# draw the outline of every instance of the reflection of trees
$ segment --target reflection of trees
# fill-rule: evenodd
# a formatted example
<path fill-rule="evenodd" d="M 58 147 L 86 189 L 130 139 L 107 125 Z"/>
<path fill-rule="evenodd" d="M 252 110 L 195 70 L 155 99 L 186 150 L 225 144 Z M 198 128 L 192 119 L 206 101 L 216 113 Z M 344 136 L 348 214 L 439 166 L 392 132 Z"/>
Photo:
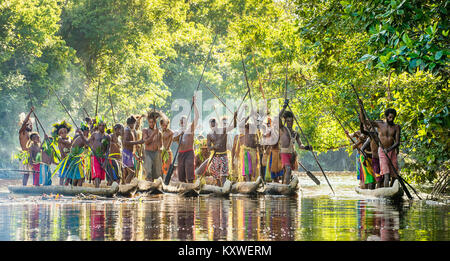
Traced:
<path fill-rule="evenodd" d="M 315 241 L 353 241 L 358 240 L 357 234 L 355 234 L 358 228 L 358 215 L 356 202 L 351 200 L 333 200 L 326 198 L 303 198 L 299 201 L 300 207 L 300 211 L 297 215 L 299 216 L 299 222 L 296 240 Z"/>

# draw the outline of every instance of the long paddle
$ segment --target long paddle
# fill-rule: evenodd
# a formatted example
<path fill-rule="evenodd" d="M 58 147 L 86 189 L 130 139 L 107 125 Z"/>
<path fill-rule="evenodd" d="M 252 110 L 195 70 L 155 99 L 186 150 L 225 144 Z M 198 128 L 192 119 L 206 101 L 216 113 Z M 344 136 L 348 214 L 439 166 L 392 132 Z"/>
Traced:
<path fill-rule="evenodd" d="M 302 167 L 308 176 L 309 177 L 317 184 L 315 185 L 320 185 L 320 181 L 314 176 L 316 175 L 313 175 L 310 171 L 306 169 L 302 163 L 298 160 L 297 159 L 297 163 L 300 164 L 298 165 Z"/>
<path fill-rule="evenodd" d="M 169 183 L 173 173 L 175 161 L 177 157 L 179 150 L 184 134 L 184 132 L 181 132 L 180 137 L 179 144 L 177 148 L 176 152 L 173 158 L 173 161 L 169 167 L 166 177 L 163 184 L 168 185 Z M 217 36 L 217 32 L 210 47 L 209 53 L 205 62 L 202 73 L 195 91 L 194 90 L 194 95 L 197 90 L 198 90 L 204 74 L 206 67 L 211 55 L 212 49 L 216 40 Z M 194 103 L 194 98 L 192 101 L 190 110 L 188 116 L 185 120 L 189 120 L 189 119 Z"/>
<path fill-rule="evenodd" d="M 351 84 L 352 87 L 356 95 L 360 105 L 361 111 L 363 113 L 363 117 L 367 118 L 368 121 L 370 125 L 371 130 L 370 128 L 369 134 L 376 142 L 379 147 L 383 149 L 382 150 L 388 160 L 390 166 L 394 171 L 397 177 L 399 177 L 399 181 L 406 194 L 409 199 L 413 199 L 405 184 L 404 183 L 404 179 L 400 176 L 398 172 L 394 166 L 386 150 L 379 139 L 378 135 L 375 134 L 376 129 L 375 128 L 372 121 L 370 119 L 367 114 L 360 98 L 353 84 Z M 417 192 L 413 189 L 414 193 L 415 192 L 419 199 L 421 199 Z M 411 184 L 409 186 L 412 188 Z"/>

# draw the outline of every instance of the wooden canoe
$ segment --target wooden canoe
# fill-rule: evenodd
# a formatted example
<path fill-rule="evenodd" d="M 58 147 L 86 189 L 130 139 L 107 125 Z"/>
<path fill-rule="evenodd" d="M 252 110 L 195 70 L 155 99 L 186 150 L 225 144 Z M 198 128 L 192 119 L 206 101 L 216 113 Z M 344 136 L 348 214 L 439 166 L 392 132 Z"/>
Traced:
<path fill-rule="evenodd" d="M 362 189 L 358 187 L 355 188 L 355 191 L 359 194 L 360 194 L 373 197 L 382 198 L 393 199 L 391 200 L 403 198 L 402 197 L 404 193 L 403 189 L 400 186 L 398 180 L 395 180 L 392 186 L 393 187 L 386 187 L 370 190 L 372 189 Z"/>
<path fill-rule="evenodd" d="M 44 186 L 8 186 L 8 190 L 12 193 L 19 194 L 40 195 L 43 194 L 54 194 L 54 195 L 58 194 L 68 196 L 75 196 L 81 194 L 88 195 L 90 194 L 105 197 L 112 197 L 118 192 L 119 188 L 119 183 L 113 182 L 111 186 L 107 188 L 100 188 L 80 186 L 62 186 L 58 185 Z"/>
<path fill-rule="evenodd" d="M 146 192 L 150 194 L 159 194 L 163 193 L 162 187 L 162 183 L 163 183 L 162 179 L 157 179 L 153 182 L 144 180 L 141 180 L 139 181 L 137 191 L 140 192 Z"/>
<path fill-rule="evenodd" d="M 139 180 L 137 178 L 133 178 L 128 184 L 123 184 L 119 185 L 119 189 L 117 193 L 117 195 L 128 197 L 135 193 L 136 193 L 138 184 L 139 184 Z"/>
<path fill-rule="evenodd" d="M 200 194 L 209 194 L 212 196 L 221 197 L 225 197 L 229 195 L 231 193 L 232 187 L 231 181 L 230 181 L 227 179 L 223 185 L 222 187 L 217 186 L 213 185 L 205 184 L 200 191 Z"/>
<path fill-rule="evenodd" d="M 295 195 L 297 194 L 298 186 L 299 181 L 297 176 L 294 176 L 289 184 L 271 183 L 265 183 L 262 190 L 261 191 L 262 194 L 271 195 L 281 195 L 290 196 Z"/>
<path fill-rule="evenodd" d="M 176 181 L 172 181 L 168 184 L 170 185 L 165 185 L 161 178 L 163 192 L 168 193 L 175 193 L 185 197 L 194 196 L 198 196 L 204 184 L 201 181 L 201 179 L 199 179 L 194 183 L 188 183 Z"/>
<path fill-rule="evenodd" d="M 249 195 L 256 194 L 257 189 L 259 188 L 262 183 L 262 180 L 259 176 L 255 182 L 237 182 L 232 185 L 231 193 L 234 194 L 245 194 Z"/>

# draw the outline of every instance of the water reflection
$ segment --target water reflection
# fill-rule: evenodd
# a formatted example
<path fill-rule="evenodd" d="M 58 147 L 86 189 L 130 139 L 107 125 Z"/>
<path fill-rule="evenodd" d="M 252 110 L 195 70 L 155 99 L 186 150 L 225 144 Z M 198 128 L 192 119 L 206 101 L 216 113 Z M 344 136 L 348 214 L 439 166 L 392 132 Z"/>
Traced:
<path fill-rule="evenodd" d="M 323 240 L 338 241 L 363 241 L 432 240 L 449 240 L 448 225 L 448 206 L 427 205 L 422 202 L 414 202 L 408 205 L 404 204 L 397 205 L 377 200 L 339 200 L 327 198 L 306 198 L 262 197 L 252 198 L 236 196 L 225 199 L 203 197 L 195 198 L 183 198 L 172 195 L 156 195 L 146 199 L 133 202 L 102 201 L 84 202 L 60 201 L 56 202 L 12 203 L 4 202 L 0 204 L 0 240 L 24 240 L 28 241 L 61 240 L 91 240 L 95 241 L 114 240 L 134 241 L 153 240 L 204 240 L 287 241 L 298 240 L 319 241 Z"/>

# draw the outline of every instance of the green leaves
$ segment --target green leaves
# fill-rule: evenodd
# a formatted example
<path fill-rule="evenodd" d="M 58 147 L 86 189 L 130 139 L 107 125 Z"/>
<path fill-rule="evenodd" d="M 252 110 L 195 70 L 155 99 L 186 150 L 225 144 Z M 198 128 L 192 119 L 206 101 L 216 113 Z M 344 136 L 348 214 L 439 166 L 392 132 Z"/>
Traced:
<path fill-rule="evenodd" d="M 441 58 L 443 55 L 444 51 L 443 50 L 439 50 L 441 51 L 436 52 L 434 57 L 435 59 L 436 60 L 442 59 Z"/>

